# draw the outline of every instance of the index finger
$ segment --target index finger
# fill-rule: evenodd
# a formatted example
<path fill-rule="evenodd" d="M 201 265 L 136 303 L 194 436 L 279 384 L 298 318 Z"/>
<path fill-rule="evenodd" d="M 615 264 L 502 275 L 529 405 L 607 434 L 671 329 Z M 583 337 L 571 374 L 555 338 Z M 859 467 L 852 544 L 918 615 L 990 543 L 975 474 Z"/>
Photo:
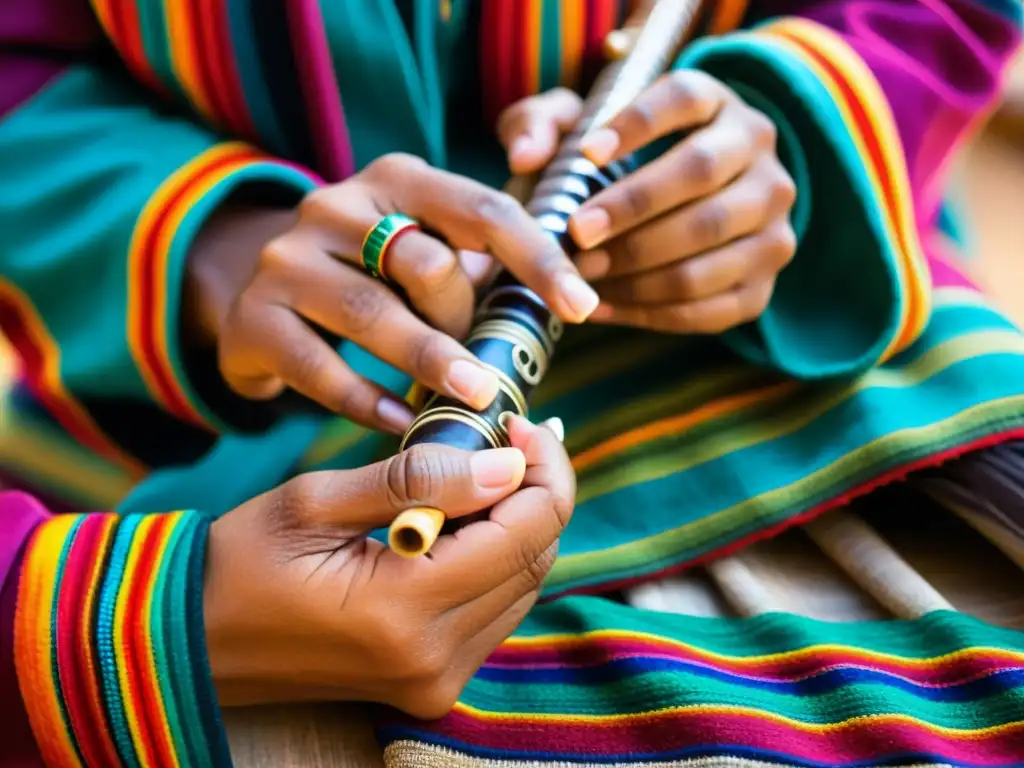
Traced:
<path fill-rule="evenodd" d="M 400 174 L 389 187 L 396 207 L 444 236 L 453 248 L 489 253 L 525 285 L 535 291 L 562 320 L 575 323 L 583 323 L 600 301 L 598 296 L 579 274 L 572 262 L 553 237 L 545 232 L 521 204 L 510 195 L 461 176 L 433 168 L 424 163 L 407 163 L 392 169 L 385 167 L 382 172 Z"/>
<path fill-rule="evenodd" d="M 489 519 L 472 523 L 451 536 L 440 539 L 432 550 L 433 579 L 444 584 L 436 592 L 462 604 L 492 592 L 508 582 L 520 582 L 522 594 L 539 587 L 536 565 L 556 541 L 571 518 L 575 496 L 575 476 L 567 453 L 556 435 L 550 430 L 513 417 L 509 425 L 510 439 L 526 456 L 527 470 L 520 490 L 498 503 L 491 512 Z"/>

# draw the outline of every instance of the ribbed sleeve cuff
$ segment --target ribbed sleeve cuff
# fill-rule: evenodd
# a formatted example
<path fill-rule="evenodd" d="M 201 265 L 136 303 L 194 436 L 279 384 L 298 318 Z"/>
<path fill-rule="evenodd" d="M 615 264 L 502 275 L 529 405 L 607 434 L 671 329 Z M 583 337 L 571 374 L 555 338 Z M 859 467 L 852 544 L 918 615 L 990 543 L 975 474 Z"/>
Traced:
<path fill-rule="evenodd" d="M 930 277 L 915 223 L 909 177 L 896 124 L 883 91 L 866 63 L 838 34 L 816 23 L 795 18 L 782 18 L 752 31 L 701 40 L 688 48 L 677 65 L 707 71 L 735 89 L 745 99 L 773 119 L 779 127 L 779 155 L 796 182 L 798 199 L 793 221 L 799 245 L 793 262 L 780 274 L 773 299 L 763 317 L 725 335 L 725 341 L 754 362 L 775 367 L 792 376 L 809 379 L 856 374 L 884 361 L 913 342 L 922 333 L 930 314 Z"/>
<path fill-rule="evenodd" d="M 212 212 L 241 187 L 256 184 L 284 204 L 293 204 L 318 185 L 319 179 L 297 166 L 265 156 L 247 143 L 234 142 L 215 145 L 172 174 L 152 195 L 136 223 L 129 250 L 129 293 L 127 328 L 129 344 L 136 366 L 152 397 L 161 407 L 181 420 L 217 431 L 229 430 L 227 421 L 198 392 L 187 372 L 180 334 L 180 310 L 188 255 L 194 239 Z"/>
<path fill-rule="evenodd" d="M 206 655 L 202 603 L 203 568 L 210 517 L 191 511 L 147 516 L 102 514 L 60 515 L 38 526 L 27 547 L 19 586 L 14 638 L 15 666 L 32 729 L 46 764 L 144 768 L 167 765 L 220 767 L 232 765 Z"/>

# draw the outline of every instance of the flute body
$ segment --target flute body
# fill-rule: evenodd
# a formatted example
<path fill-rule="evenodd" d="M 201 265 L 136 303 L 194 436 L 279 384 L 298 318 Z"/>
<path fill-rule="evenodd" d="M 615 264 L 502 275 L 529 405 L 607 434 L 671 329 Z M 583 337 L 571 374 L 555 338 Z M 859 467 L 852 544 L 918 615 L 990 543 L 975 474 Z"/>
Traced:
<path fill-rule="evenodd" d="M 488 290 L 476 313 L 466 347 L 499 378 L 499 394 L 487 409 L 479 412 L 458 401 L 433 393 L 402 439 L 400 451 L 423 443 L 438 443 L 467 450 L 481 450 L 509 445 L 504 423 L 507 413 L 527 417 L 530 398 L 549 368 L 564 327 L 537 294 L 517 282 L 509 273 L 502 273 Z M 584 103 L 583 115 L 573 132 L 564 139 L 555 158 L 543 172 L 526 207 L 544 231 L 571 256 L 576 249 L 568 230 L 569 219 L 590 197 L 627 175 L 634 167 L 631 157 L 600 168 L 583 156 L 579 145 L 585 133 L 608 122 L 668 68 L 694 25 L 701 0 L 659 0 L 653 6 L 631 50 L 622 60 L 610 63 L 599 74 Z M 413 556 L 427 552 L 445 520 L 442 511 L 419 508 L 400 515 L 390 527 L 389 544 L 402 555 Z M 459 518 L 462 525 L 473 518 Z"/>

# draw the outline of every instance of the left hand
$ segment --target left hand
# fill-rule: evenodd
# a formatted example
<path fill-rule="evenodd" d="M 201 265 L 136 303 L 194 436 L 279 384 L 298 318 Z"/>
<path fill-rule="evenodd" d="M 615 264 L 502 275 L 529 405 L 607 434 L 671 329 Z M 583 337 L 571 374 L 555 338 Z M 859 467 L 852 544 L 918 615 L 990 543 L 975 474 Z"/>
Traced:
<path fill-rule="evenodd" d="M 657 159 L 590 199 L 571 219 L 570 232 L 581 250 L 576 266 L 597 291 L 603 301 L 588 320 L 676 333 L 717 333 L 757 318 L 768 305 L 778 273 L 793 257 L 797 243 L 788 218 L 796 196 L 794 183 L 777 158 L 775 125 L 721 82 L 698 70 L 678 70 L 662 77 L 606 126 L 585 136 L 584 153 L 600 167 L 666 136 L 685 131 L 689 134 Z M 558 137 L 571 129 L 579 113 L 580 102 L 565 90 L 558 90 L 527 99 L 509 108 L 498 123 L 514 174 L 531 173 L 543 167 L 555 153 Z"/>

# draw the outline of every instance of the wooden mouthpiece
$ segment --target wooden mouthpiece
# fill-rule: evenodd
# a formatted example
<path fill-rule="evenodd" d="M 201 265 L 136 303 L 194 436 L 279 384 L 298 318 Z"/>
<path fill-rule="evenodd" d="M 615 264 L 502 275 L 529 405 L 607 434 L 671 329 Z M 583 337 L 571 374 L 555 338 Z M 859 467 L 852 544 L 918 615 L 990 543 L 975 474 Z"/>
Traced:
<path fill-rule="evenodd" d="M 432 507 L 416 507 L 404 511 L 397 516 L 389 528 L 388 541 L 390 548 L 403 557 L 413 558 L 424 554 L 430 550 L 438 536 L 446 518 L 445 514 L 440 510 Z"/>

